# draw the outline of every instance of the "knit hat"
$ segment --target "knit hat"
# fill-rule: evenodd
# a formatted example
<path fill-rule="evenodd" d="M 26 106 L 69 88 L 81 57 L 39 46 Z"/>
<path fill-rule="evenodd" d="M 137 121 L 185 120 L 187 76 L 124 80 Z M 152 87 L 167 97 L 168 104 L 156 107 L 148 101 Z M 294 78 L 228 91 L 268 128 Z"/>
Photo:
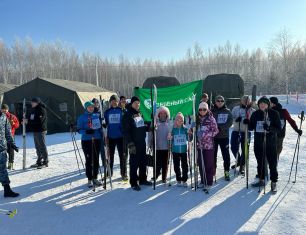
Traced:
<path fill-rule="evenodd" d="M 161 107 L 157 109 L 156 113 L 156 117 L 158 118 L 160 113 L 162 112 L 166 112 L 167 116 L 167 120 L 171 119 L 170 118 L 170 112 L 168 108 L 164 106 L 159 106 Z"/>
<path fill-rule="evenodd" d="M 31 102 L 35 103 L 39 103 L 37 104 L 41 103 L 41 99 L 38 97 L 33 97 L 31 101 Z"/>
<path fill-rule="evenodd" d="M 92 99 L 92 103 L 94 103 L 98 102 L 98 99 L 94 98 Z"/>
<path fill-rule="evenodd" d="M 280 103 L 278 101 L 278 98 L 276 97 L 270 97 L 270 102 L 276 105 L 276 104 Z"/>
<path fill-rule="evenodd" d="M 91 101 L 87 101 L 86 103 L 85 101 L 84 108 L 86 109 L 90 106 L 94 106 L 94 103 Z"/>
<path fill-rule="evenodd" d="M 111 96 L 109 100 L 109 102 L 111 102 L 115 100 L 115 101 L 119 102 L 119 97 L 118 96 L 114 94 L 114 95 Z"/>
<path fill-rule="evenodd" d="M 265 96 L 264 96 L 260 98 L 257 103 L 258 103 L 259 106 L 261 104 L 259 103 L 264 103 L 268 105 L 269 107 L 270 105 L 270 100 Z"/>
<path fill-rule="evenodd" d="M 132 104 L 136 101 L 140 102 L 140 100 L 137 96 L 133 96 L 131 99 L 131 104 Z"/>
<path fill-rule="evenodd" d="M 9 106 L 6 104 L 2 104 L 1 107 L 1 109 L 8 110 L 9 110 Z"/>
<path fill-rule="evenodd" d="M 205 102 L 201 102 L 199 105 L 198 109 L 204 109 L 209 110 L 208 104 Z"/>
<path fill-rule="evenodd" d="M 245 95 L 241 97 L 241 100 L 246 101 L 246 100 L 250 100 L 249 96 L 247 95 Z"/>
<path fill-rule="evenodd" d="M 221 100 L 225 101 L 224 97 L 222 95 L 218 95 L 217 97 L 216 95 L 215 101 L 220 100 Z"/>

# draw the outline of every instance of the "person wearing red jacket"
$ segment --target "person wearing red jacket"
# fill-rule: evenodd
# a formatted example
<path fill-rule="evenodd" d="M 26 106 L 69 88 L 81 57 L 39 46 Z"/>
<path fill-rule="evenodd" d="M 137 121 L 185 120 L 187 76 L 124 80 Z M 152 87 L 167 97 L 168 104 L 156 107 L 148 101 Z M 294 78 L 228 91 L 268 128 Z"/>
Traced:
<path fill-rule="evenodd" d="M 5 114 L 7 118 L 7 119 L 10 123 L 11 129 L 11 134 L 14 140 L 15 133 L 15 130 L 19 128 L 19 122 L 16 116 L 9 112 L 9 106 L 6 104 L 2 104 L 1 108 L 1 112 Z M 14 151 L 10 144 L 7 144 L 7 151 L 9 156 L 8 167 L 9 170 L 13 170 L 14 156 Z"/>
<path fill-rule="evenodd" d="M 284 109 L 280 103 L 279 102 L 277 97 L 270 97 L 271 108 L 279 113 L 281 122 L 281 131 L 278 133 L 277 138 L 278 136 L 277 145 L 277 156 L 279 161 L 279 156 L 283 148 L 283 141 L 285 137 L 286 131 L 286 121 L 288 121 L 292 128 L 301 136 L 302 134 L 302 130 L 298 128 L 297 124 L 296 123 L 291 117 L 287 109 Z"/>

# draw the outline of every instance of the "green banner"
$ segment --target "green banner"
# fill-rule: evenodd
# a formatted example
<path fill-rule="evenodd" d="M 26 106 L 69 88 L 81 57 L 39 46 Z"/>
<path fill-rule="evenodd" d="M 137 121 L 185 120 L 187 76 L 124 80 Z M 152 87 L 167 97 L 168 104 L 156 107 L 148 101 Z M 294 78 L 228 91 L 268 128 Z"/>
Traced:
<path fill-rule="evenodd" d="M 193 114 L 193 106 L 192 108 L 193 95 L 196 95 L 196 104 L 197 106 L 201 98 L 203 81 L 199 80 L 200 81 L 196 81 L 179 85 L 180 86 L 174 86 L 162 88 L 157 88 L 157 108 L 161 106 L 165 106 L 169 108 L 170 112 L 171 118 L 175 116 L 178 112 L 182 112 L 186 116 Z M 151 121 L 151 97 L 150 93 L 151 89 L 135 88 L 134 91 L 134 95 L 139 97 L 141 101 L 140 110 L 143 115 L 145 121 Z"/>

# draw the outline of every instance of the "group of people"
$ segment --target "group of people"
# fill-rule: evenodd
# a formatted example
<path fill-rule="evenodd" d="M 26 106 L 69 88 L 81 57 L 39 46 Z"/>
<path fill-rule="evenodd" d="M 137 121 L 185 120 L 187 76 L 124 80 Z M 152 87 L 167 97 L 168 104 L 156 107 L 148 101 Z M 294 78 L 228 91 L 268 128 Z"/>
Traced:
<path fill-rule="evenodd" d="M 224 177 L 226 181 L 230 181 L 230 168 L 235 169 L 239 166 L 239 174 L 244 174 L 251 136 L 251 131 L 254 131 L 254 151 L 257 162 L 257 172 L 258 182 L 251 184 L 255 187 L 265 185 L 265 162 L 269 166 L 272 192 L 276 192 L 276 183 L 278 179 L 277 165 L 285 135 L 287 120 L 298 135 L 302 135 L 302 130 L 299 129 L 287 110 L 283 108 L 276 97 L 262 97 L 257 101 L 258 109 L 252 108 L 252 103 L 248 96 L 242 96 L 240 104 L 229 110 L 226 105 L 225 98 L 220 95 L 216 96 L 214 102 L 210 101 L 207 94 L 203 94 L 201 101 L 196 111 L 195 119 L 187 125 L 187 121 L 181 111 L 175 115 L 172 123 L 169 109 L 163 106 L 159 107 L 155 116 L 156 126 L 145 122 L 140 111 L 140 101 L 138 97 L 132 97 L 128 105 L 124 96 L 112 95 L 109 100 L 109 106 L 106 111 L 101 110 L 101 104 L 96 98 L 84 104 L 85 112 L 78 118 L 76 129 L 81 135 L 81 143 L 85 158 L 86 176 L 88 180 L 88 187 L 101 186 L 102 182 L 98 179 L 100 154 L 104 166 L 108 162 L 110 171 L 107 172 L 108 176 L 113 176 L 114 156 L 117 147 L 120 163 L 120 172 L 122 180 L 130 183 L 132 189 L 136 191 L 141 190 L 141 185 L 149 186 L 153 183 L 147 179 L 147 149 L 153 149 L 155 143 L 156 154 L 156 169 L 152 179 L 156 181 L 161 174 L 162 183 L 166 183 L 171 155 L 173 160 L 174 170 L 178 186 L 187 187 L 188 173 L 188 168 L 191 164 L 190 153 L 193 147 L 192 142 L 196 143 L 196 166 L 200 173 L 200 182 L 197 187 L 207 189 L 212 186 L 216 174 L 218 150 L 219 146 L 223 157 Z M 15 130 L 21 125 L 14 114 L 9 113 L 9 107 L 3 103 L 1 108 L 0 119 L 0 180 L 4 188 L 4 197 L 15 197 L 19 195 L 11 190 L 7 170 L 7 153 L 9 156 L 8 169 L 13 169 L 14 151 L 19 151 L 14 141 Z M 32 111 L 23 119 L 23 123 L 27 124 L 27 129 L 33 132 L 37 156 L 37 163 L 31 166 L 41 169 L 48 166 L 48 154 L 45 142 L 45 138 L 47 131 L 47 116 L 46 107 L 40 99 L 36 97 L 31 100 Z M 230 149 L 235 158 L 235 164 L 231 167 Z M 129 177 L 127 170 L 128 155 L 129 157 Z M 156 131 L 154 144 L 152 131 Z M 231 137 L 229 131 L 232 127 Z"/>

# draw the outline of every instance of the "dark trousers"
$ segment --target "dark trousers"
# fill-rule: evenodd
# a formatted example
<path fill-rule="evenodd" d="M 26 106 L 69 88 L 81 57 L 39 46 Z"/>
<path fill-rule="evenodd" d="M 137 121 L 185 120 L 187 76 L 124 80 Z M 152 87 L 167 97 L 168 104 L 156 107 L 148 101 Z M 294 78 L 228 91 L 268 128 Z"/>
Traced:
<path fill-rule="evenodd" d="M 126 154 L 122 154 L 124 153 L 123 142 L 123 138 L 114 138 L 116 139 L 109 138 L 109 142 L 110 160 L 111 172 L 113 175 L 113 169 L 114 159 L 115 149 L 117 145 L 118 156 L 119 154 L 120 166 L 121 177 L 127 176 L 127 161 Z"/>
<path fill-rule="evenodd" d="M 10 163 L 14 163 L 14 151 L 10 144 L 7 144 L 7 152 L 9 157 L 8 162 Z"/>
<path fill-rule="evenodd" d="M 187 157 L 187 153 L 173 153 L 173 158 L 174 170 L 176 175 L 176 179 L 177 181 L 181 181 L 186 182 L 188 178 L 188 168 Z M 181 170 L 182 168 L 182 172 Z"/>
<path fill-rule="evenodd" d="M 217 160 L 218 146 L 220 145 L 222 155 L 224 163 L 223 164 L 225 172 L 230 170 L 230 161 L 229 144 L 229 138 L 215 138 L 214 141 L 214 152 L 215 168 L 217 168 Z"/>
<path fill-rule="evenodd" d="M 146 144 L 145 142 L 142 144 L 136 144 L 136 154 L 130 154 L 129 165 L 130 163 L 130 182 L 131 186 L 133 186 L 137 185 L 137 183 L 138 179 L 140 183 L 144 182 L 147 180 L 146 169 L 147 162 L 146 159 Z M 138 175 L 138 169 L 139 171 L 139 178 Z"/>
<path fill-rule="evenodd" d="M 97 179 L 97 177 L 99 169 L 99 154 L 101 150 L 101 140 L 99 139 L 95 139 L 97 140 L 81 141 L 82 148 L 85 156 L 86 175 L 88 179 L 89 180 Z"/>
<path fill-rule="evenodd" d="M 7 167 L 7 155 L 6 151 L 2 151 L 1 153 L 0 151 L 0 182 L 3 186 L 6 185 L 10 184 L 10 181 L 8 176 Z"/>
<path fill-rule="evenodd" d="M 272 182 L 277 182 L 278 178 L 277 163 L 277 148 L 275 143 L 271 143 L 271 142 L 267 137 L 266 151 L 266 155 L 267 163 L 269 166 L 270 174 L 270 178 Z M 266 174 L 265 166 L 264 161 L 265 161 L 264 154 L 263 143 L 256 143 L 255 141 L 254 146 L 254 152 L 256 157 L 257 163 L 257 171 L 259 178 L 259 179 L 263 180 Z"/>
<path fill-rule="evenodd" d="M 277 140 L 277 158 L 279 161 L 279 157 L 282 151 L 283 147 L 283 145 L 284 137 L 278 137 Z"/>
<path fill-rule="evenodd" d="M 161 173 L 162 170 L 162 180 L 166 180 L 167 176 L 168 164 L 169 160 L 168 159 L 168 150 L 157 150 L 156 153 L 156 172 L 157 178 Z"/>
<path fill-rule="evenodd" d="M 43 160 L 46 163 L 48 163 L 48 154 L 45 141 L 46 136 L 47 132 L 46 131 L 44 132 L 33 132 L 35 148 L 36 148 L 37 157 L 37 163 L 40 164 Z"/>
<path fill-rule="evenodd" d="M 214 151 L 213 149 L 211 150 L 198 150 L 198 163 L 200 171 L 201 180 L 202 181 L 200 182 L 205 184 L 206 181 L 207 179 L 207 185 L 211 186 L 213 183 L 213 178 L 215 170 L 214 163 Z M 205 171 L 205 175 L 204 177 L 204 173 Z M 206 179 L 205 181 L 205 177 L 206 175 Z"/>
<path fill-rule="evenodd" d="M 245 143 L 245 134 L 244 132 L 240 132 L 240 138 L 239 136 L 239 132 L 237 131 L 233 131 L 231 137 L 231 150 L 234 156 L 236 157 L 238 153 L 238 165 L 245 165 L 245 151 L 244 147 Z M 248 145 L 250 142 L 251 133 L 249 131 L 248 134 Z M 241 153 L 239 153 L 239 149 L 240 147 L 241 146 Z M 240 144 L 240 146 L 239 146 L 239 142 Z"/>

